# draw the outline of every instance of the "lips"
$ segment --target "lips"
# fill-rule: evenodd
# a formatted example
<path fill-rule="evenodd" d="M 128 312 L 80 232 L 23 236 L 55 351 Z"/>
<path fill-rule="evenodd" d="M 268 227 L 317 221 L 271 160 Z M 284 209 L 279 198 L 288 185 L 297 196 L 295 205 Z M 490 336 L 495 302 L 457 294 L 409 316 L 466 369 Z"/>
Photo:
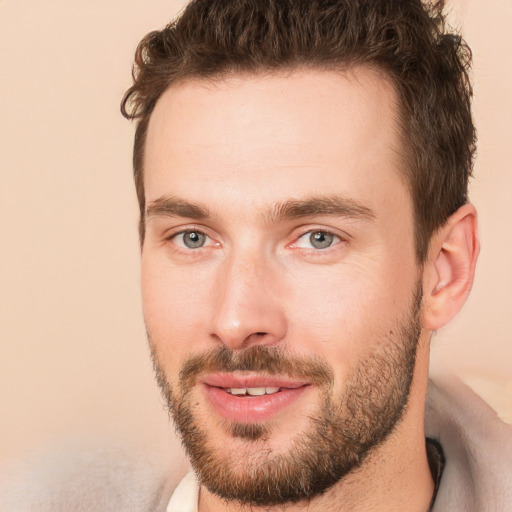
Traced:
<path fill-rule="evenodd" d="M 307 382 L 274 376 L 223 374 L 214 374 L 203 377 L 199 382 L 201 388 L 208 402 L 215 412 L 225 419 L 240 423 L 260 423 L 266 421 L 282 412 L 300 397 L 311 385 Z"/>

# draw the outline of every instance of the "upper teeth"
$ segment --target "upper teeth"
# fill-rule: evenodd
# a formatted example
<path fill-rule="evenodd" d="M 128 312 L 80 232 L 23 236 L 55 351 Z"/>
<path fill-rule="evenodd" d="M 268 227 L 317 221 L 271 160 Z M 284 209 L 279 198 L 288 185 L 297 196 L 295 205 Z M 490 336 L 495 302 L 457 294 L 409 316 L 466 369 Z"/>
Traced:
<path fill-rule="evenodd" d="M 280 388 L 278 387 L 254 387 L 252 388 L 227 388 L 226 391 L 234 395 L 245 395 L 247 394 L 253 396 L 260 396 L 266 394 L 272 394 L 278 392 Z"/>

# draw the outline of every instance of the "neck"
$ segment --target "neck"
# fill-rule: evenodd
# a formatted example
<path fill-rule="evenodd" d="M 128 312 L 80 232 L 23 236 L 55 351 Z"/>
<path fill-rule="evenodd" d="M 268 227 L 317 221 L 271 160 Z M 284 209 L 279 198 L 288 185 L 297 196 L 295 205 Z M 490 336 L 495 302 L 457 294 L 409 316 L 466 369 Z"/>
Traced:
<path fill-rule="evenodd" d="M 274 507 L 259 507 L 237 503 L 228 502 L 212 494 L 205 488 L 200 489 L 199 512 L 302 512 L 328 511 L 347 512 L 356 510 L 371 512 L 401 512 L 405 510 L 412 512 L 427 512 L 434 492 L 434 482 L 429 468 L 426 450 L 424 428 L 424 407 L 428 375 L 428 350 L 424 351 L 419 347 L 415 375 L 412 386 L 408 405 L 400 422 L 388 438 L 369 455 L 358 469 L 350 473 L 322 495 L 304 502 L 280 504 Z"/>

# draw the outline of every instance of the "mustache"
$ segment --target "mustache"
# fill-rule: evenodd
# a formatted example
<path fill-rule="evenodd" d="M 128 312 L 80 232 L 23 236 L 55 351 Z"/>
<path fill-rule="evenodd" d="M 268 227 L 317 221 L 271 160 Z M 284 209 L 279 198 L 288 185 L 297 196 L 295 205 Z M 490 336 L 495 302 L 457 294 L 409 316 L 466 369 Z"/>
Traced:
<path fill-rule="evenodd" d="M 180 371 L 180 382 L 183 392 L 190 390 L 200 375 L 211 373 L 229 373 L 237 371 L 249 371 L 267 375 L 279 375 L 294 378 L 306 378 L 315 385 L 327 387 L 331 386 L 333 381 L 333 371 L 326 362 L 320 358 L 315 356 L 310 357 L 292 356 L 281 349 L 260 345 L 256 345 L 240 351 L 234 351 L 224 346 L 220 346 L 205 353 L 193 356 L 186 361 Z"/>

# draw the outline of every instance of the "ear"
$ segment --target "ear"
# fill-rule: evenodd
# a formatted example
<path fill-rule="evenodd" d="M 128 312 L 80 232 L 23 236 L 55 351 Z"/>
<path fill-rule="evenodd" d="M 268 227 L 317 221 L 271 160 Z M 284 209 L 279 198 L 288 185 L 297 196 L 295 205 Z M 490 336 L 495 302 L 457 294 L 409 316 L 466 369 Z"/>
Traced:
<path fill-rule="evenodd" d="M 444 226 L 439 229 L 432 237 L 423 276 L 423 327 L 430 330 L 436 330 L 447 324 L 462 308 L 470 292 L 473 282 L 476 263 L 480 248 L 477 230 L 477 213 L 472 204 L 465 204 L 450 217 Z"/>

